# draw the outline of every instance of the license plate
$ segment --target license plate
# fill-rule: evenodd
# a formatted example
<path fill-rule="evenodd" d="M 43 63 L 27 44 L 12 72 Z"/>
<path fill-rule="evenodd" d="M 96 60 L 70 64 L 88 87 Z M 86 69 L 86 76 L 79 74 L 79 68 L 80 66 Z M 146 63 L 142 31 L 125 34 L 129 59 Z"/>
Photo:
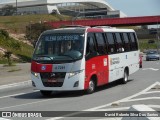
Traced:
<path fill-rule="evenodd" d="M 48 79 L 47 82 L 51 82 L 51 83 L 55 82 L 59 82 L 55 79 Z"/>

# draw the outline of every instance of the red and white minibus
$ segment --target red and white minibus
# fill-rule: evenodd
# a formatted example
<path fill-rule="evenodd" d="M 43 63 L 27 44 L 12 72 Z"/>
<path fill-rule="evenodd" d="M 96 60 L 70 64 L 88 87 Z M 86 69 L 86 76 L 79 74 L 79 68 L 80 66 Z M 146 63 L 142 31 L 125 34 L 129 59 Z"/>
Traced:
<path fill-rule="evenodd" d="M 102 85 L 109 83 L 116 80 L 121 79 L 122 83 L 127 83 L 129 75 L 135 72 L 139 69 L 139 52 L 137 38 L 135 31 L 131 29 L 118 29 L 105 26 L 99 27 L 91 27 L 77 26 L 79 27 L 62 28 L 60 29 L 48 30 L 42 33 L 38 41 L 32 58 L 31 71 L 31 75 L 33 86 L 34 86 L 41 91 L 42 95 L 50 95 L 54 91 L 66 91 L 81 90 L 85 90 L 89 93 L 94 92 L 95 88 Z"/>

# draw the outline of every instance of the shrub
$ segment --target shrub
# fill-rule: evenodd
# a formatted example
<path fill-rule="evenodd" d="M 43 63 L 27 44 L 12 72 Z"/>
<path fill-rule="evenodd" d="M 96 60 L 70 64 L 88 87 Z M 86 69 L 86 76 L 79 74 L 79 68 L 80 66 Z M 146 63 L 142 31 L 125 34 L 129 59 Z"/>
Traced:
<path fill-rule="evenodd" d="M 9 38 L 9 34 L 6 30 L 0 29 L 0 36 L 4 38 L 5 39 Z"/>
<path fill-rule="evenodd" d="M 12 52 L 8 51 L 6 51 L 4 57 L 7 58 L 8 66 L 11 66 L 12 64 L 11 58 Z"/>
<path fill-rule="evenodd" d="M 36 24 L 31 24 L 27 26 L 26 27 L 26 37 L 33 45 L 35 41 L 37 41 L 41 33 L 46 30 L 53 28 L 47 24 L 43 23 L 34 23 Z"/>

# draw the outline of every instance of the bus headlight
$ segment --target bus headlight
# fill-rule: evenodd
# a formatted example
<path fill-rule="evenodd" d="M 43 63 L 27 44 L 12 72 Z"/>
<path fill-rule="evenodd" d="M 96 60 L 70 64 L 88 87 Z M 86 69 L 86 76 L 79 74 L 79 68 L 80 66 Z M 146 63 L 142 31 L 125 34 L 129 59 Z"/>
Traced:
<path fill-rule="evenodd" d="M 68 79 L 69 78 L 70 78 L 84 71 L 82 70 L 78 70 L 80 71 L 77 71 L 69 73 Z"/>
<path fill-rule="evenodd" d="M 38 73 L 31 71 L 31 74 L 38 78 L 39 78 L 38 75 Z"/>

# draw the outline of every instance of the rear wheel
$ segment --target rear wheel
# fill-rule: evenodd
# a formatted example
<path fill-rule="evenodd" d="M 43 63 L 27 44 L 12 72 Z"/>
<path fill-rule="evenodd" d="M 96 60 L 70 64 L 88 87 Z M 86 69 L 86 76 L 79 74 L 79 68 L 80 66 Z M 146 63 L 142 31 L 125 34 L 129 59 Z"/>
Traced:
<path fill-rule="evenodd" d="M 40 90 L 41 94 L 46 97 L 47 97 L 51 96 L 52 92 L 53 91 L 48 91 Z"/>
<path fill-rule="evenodd" d="M 127 69 L 124 70 L 124 75 L 122 79 L 121 80 L 122 84 L 126 84 L 128 81 L 128 75 L 129 77 Z"/>
<path fill-rule="evenodd" d="M 92 78 L 89 83 L 89 89 L 88 87 L 87 92 L 88 94 L 92 94 L 95 90 L 96 84 L 94 80 Z"/>

